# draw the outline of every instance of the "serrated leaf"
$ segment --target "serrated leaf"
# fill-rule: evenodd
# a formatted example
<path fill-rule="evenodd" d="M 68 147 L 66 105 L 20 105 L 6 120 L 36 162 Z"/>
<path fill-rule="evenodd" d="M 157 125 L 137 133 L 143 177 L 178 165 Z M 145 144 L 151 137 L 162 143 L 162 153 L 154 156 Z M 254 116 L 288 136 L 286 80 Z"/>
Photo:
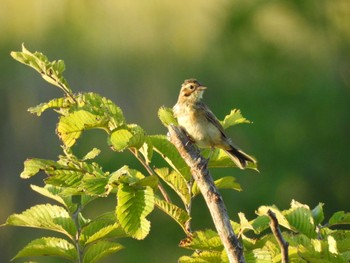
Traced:
<path fill-rule="evenodd" d="M 166 127 L 171 124 L 177 125 L 177 123 L 176 119 L 173 114 L 173 112 L 171 108 L 169 108 L 162 106 L 158 111 L 158 116 L 164 126 Z"/>
<path fill-rule="evenodd" d="M 185 232 L 187 232 L 186 225 L 187 223 L 190 219 L 190 217 L 186 211 L 173 204 L 168 202 L 164 200 L 162 200 L 156 197 L 155 200 L 155 205 L 160 209 L 167 214 L 177 222 L 182 228 Z"/>
<path fill-rule="evenodd" d="M 72 147 L 75 143 L 77 139 L 81 136 L 82 131 L 91 128 L 105 128 L 107 124 L 106 118 L 101 118 L 101 116 L 97 115 L 85 110 L 77 110 L 68 115 L 60 117 L 59 122 L 57 128 L 57 133 L 66 147 Z"/>
<path fill-rule="evenodd" d="M 107 120 L 106 127 L 111 131 L 123 127 L 126 125 L 124 116 L 122 111 L 120 107 L 119 107 L 114 103 L 110 100 L 95 93 L 90 92 L 81 94 L 77 97 L 78 106 L 77 109 L 83 109 L 97 115 L 102 119 Z"/>
<path fill-rule="evenodd" d="M 93 148 L 92 150 L 85 155 L 82 159 L 82 161 L 90 160 L 95 158 L 100 154 L 101 150 L 97 148 Z"/>
<path fill-rule="evenodd" d="M 299 203 L 293 200 L 291 206 L 291 208 L 283 213 L 291 226 L 297 231 L 302 233 L 311 238 L 316 238 L 317 236 L 316 229 L 311 211 L 309 207 L 305 205 Z"/>
<path fill-rule="evenodd" d="M 232 176 L 226 176 L 214 181 L 214 183 L 218 189 L 232 189 L 238 191 L 242 191 L 242 189 L 239 183 L 236 182 L 236 178 Z M 193 196 L 199 195 L 200 191 L 195 181 L 192 188 L 192 192 Z"/>
<path fill-rule="evenodd" d="M 239 215 L 240 223 L 240 234 L 243 234 L 247 229 L 250 230 L 254 230 L 254 228 L 251 223 L 247 220 L 244 213 L 240 212 L 237 214 Z"/>
<path fill-rule="evenodd" d="M 162 156 L 165 161 L 176 171 L 183 176 L 186 180 L 186 181 L 190 181 L 191 175 L 190 169 L 185 162 L 181 157 L 179 153 L 173 144 L 168 140 L 166 136 L 162 135 L 154 135 L 152 136 L 148 136 L 148 137 L 151 142 L 153 146 L 153 149 Z"/>
<path fill-rule="evenodd" d="M 168 168 L 163 168 L 157 169 L 156 167 L 155 171 L 159 177 L 163 179 L 176 193 L 181 199 L 185 205 L 188 205 L 191 199 L 189 186 L 188 186 L 186 181 L 184 177 L 175 171 L 171 171 L 170 172 Z"/>
<path fill-rule="evenodd" d="M 37 159 L 38 158 L 34 159 L 27 159 L 24 163 L 24 169 L 20 176 L 23 179 L 27 179 L 35 175 L 40 171 L 52 171 L 56 169 L 61 166 L 56 162 L 51 160 Z"/>
<path fill-rule="evenodd" d="M 224 128 L 225 129 L 231 126 L 233 126 L 242 123 L 251 123 L 250 121 L 243 117 L 239 109 L 234 109 L 227 115 L 226 115 L 224 119 L 221 123 Z"/>
<path fill-rule="evenodd" d="M 107 177 L 97 178 L 93 176 L 85 176 L 80 187 L 83 192 L 88 195 L 95 196 L 105 196 L 109 193 L 107 190 L 108 179 Z"/>
<path fill-rule="evenodd" d="M 37 205 L 30 208 L 20 214 L 14 214 L 8 217 L 5 225 L 28 227 L 45 229 L 53 231 L 62 233 L 66 235 L 72 239 L 76 232 L 76 228 L 74 223 L 69 214 L 64 208 L 56 205 L 46 204 Z"/>
<path fill-rule="evenodd" d="M 271 210 L 274 214 L 275 212 L 276 217 L 278 221 L 279 225 L 283 226 L 288 229 L 292 229 L 292 228 L 285 216 L 277 208 L 273 206 L 260 206 L 256 212 L 259 216 L 265 216 L 267 217 L 268 210 Z"/>
<path fill-rule="evenodd" d="M 182 240 L 181 241 L 179 245 L 180 247 L 195 250 L 199 250 L 218 251 L 222 251 L 224 247 L 219 236 L 215 231 L 208 229 L 204 231 L 196 231 L 191 234 L 193 235 Z"/>
<path fill-rule="evenodd" d="M 136 187 L 143 187 L 148 186 L 154 189 L 156 189 L 158 185 L 159 181 L 158 177 L 155 175 L 149 175 L 151 176 L 147 176 L 134 183 L 130 184 L 131 186 Z"/>
<path fill-rule="evenodd" d="M 14 258 L 15 259 L 23 257 L 44 256 L 55 256 L 65 258 L 75 262 L 78 257 L 76 250 L 73 244 L 69 242 L 64 239 L 52 237 L 43 237 L 45 238 L 40 238 L 34 240 L 28 244 L 21 250 L 18 253 Z"/>
<path fill-rule="evenodd" d="M 143 189 L 135 189 L 125 184 L 120 184 L 118 187 L 118 194 L 117 192 L 118 203 L 116 211 L 118 220 L 125 232 L 129 234 L 136 239 L 144 239 L 148 234 L 150 230 L 150 223 L 145 217 L 154 209 L 154 195 L 153 191 L 151 187 L 146 187 Z"/>
<path fill-rule="evenodd" d="M 60 169 L 61 170 L 55 170 L 51 172 L 50 171 L 50 176 L 45 179 L 44 178 L 45 183 L 61 187 L 76 187 L 80 185 L 81 181 L 85 174 L 84 171 Z M 76 193 L 79 193 L 79 189 L 77 187 L 76 189 Z"/>
<path fill-rule="evenodd" d="M 67 206 L 67 205 L 63 198 L 56 194 L 54 194 L 54 190 L 55 188 L 54 186 L 46 185 L 44 186 L 46 187 L 40 187 L 35 185 L 31 185 L 31 188 L 38 193 L 51 199 L 52 199 L 65 206 Z"/>
<path fill-rule="evenodd" d="M 30 107 L 28 110 L 30 113 L 35 114 L 38 116 L 42 116 L 41 115 L 45 110 L 53 108 L 65 108 L 69 106 L 70 104 L 70 102 L 68 98 L 67 97 L 63 97 L 61 98 L 57 98 L 53 99 L 48 102 L 44 103 L 42 103 L 34 107 Z"/>
<path fill-rule="evenodd" d="M 319 203 L 311 212 L 312 212 L 312 215 L 314 219 L 314 223 L 316 226 L 322 223 L 324 219 L 323 205 L 324 205 L 323 203 Z"/>
<path fill-rule="evenodd" d="M 126 234 L 121 227 L 116 221 L 115 215 L 114 214 L 114 218 L 110 218 L 103 216 L 96 219 L 90 222 L 85 226 L 82 229 L 80 237 L 80 241 L 82 245 L 86 245 L 94 242 L 101 239 L 108 238 L 118 238 L 127 236 Z"/>
<path fill-rule="evenodd" d="M 181 263 L 221 263 L 223 262 L 221 256 L 222 258 L 222 254 L 221 252 L 211 251 L 198 251 L 200 252 L 195 252 L 190 256 L 184 256 L 180 257 L 178 262 Z"/>
<path fill-rule="evenodd" d="M 109 184 L 112 184 L 117 182 L 119 183 L 123 183 L 132 184 L 136 183 L 145 178 L 145 177 L 142 173 L 137 170 L 129 168 L 127 165 L 125 165 L 116 171 L 112 173 L 109 177 Z"/>
<path fill-rule="evenodd" d="M 153 154 L 153 146 L 151 142 L 148 137 L 149 136 L 146 136 L 144 144 L 140 147 L 139 151 L 143 156 L 147 164 L 149 164 L 151 161 Z"/>
<path fill-rule="evenodd" d="M 120 129 L 114 130 L 111 134 L 109 138 L 109 143 L 113 150 L 118 151 L 122 151 L 126 149 L 127 148 L 137 148 L 137 149 L 141 147 L 145 141 L 145 134 L 143 130 L 143 129 L 136 125 L 128 125 L 128 129 Z"/>
<path fill-rule="evenodd" d="M 83 263 L 92 263 L 96 262 L 102 258 L 107 256 L 120 250 L 124 248 L 123 246 L 118 243 L 109 241 L 103 241 L 101 240 L 89 246 L 86 250 L 84 254 Z"/>
<path fill-rule="evenodd" d="M 329 226 L 331 226 L 343 224 L 350 224 L 350 214 L 349 212 L 339 211 L 335 213 L 334 213 L 330 219 L 329 222 Z"/>

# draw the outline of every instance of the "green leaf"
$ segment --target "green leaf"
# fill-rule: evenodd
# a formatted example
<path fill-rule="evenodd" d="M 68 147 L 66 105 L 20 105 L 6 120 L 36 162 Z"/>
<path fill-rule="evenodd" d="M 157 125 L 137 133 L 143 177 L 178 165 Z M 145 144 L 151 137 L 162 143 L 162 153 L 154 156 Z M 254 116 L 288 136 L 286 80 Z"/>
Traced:
<path fill-rule="evenodd" d="M 329 226 L 331 226 L 345 224 L 349 225 L 350 223 L 350 214 L 348 211 L 347 213 L 343 211 L 339 211 L 335 213 L 334 213 L 330 219 L 329 222 Z"/>
<path fill-rule="evenodd" d="M 162 123 L 165 127 L 169 126 L 171 124 L 177 125 L 177 121 L 173 114 L 173 112 L 171 108 L 169 108 L 162 106 L 158 111 L 158 116 Z"/>
<path fill-rule="evenodd" d="M 49 198 L 54 200 L 63 205 L 67 207 L 67 205 L 63 198 L 61 197 L 57 194 L 59 191 L 56 191 L 56 187 L 49 185 L 45 185 L 45 187 L 40 187 L 35 185 L 31 185 L 31 188 L 38 193 Z"/>
<path fill-rule="evenodd" d="M 146 187 L 143 189 L 135 189 L 125 184 L 120 184 L 118 187 L 118 194 L 117 192 L 118 203 L 116 211 L 118 220 L 125 232 L 129 234 L 133 237 L 140 240 L 145 238 L 148 234 L 150 230 L 150 222 L 145 218 L 154 208 L 154 195 L 153 191 L 151 187 Z"/>
<path fill-rule="evenodd" d="M 232 176 L 226 176 L 214 181 L 214 183 L 218 189 L 232 189 L 238 191 L 242 191 L 242 189 L 239 183 L 236 182 L 236 178 Z M 196 182 L 193 184 L 192 191 L 193 196 L 199 195 L 200 191 L 196 183 Z"/>
<path fill-rule="evenodd" d="M 189 231 L 186 229 L 186 225 L 187 223 L 190 219 L 190 217 L 186 211 L 173 204 L 168 202 L 164 200 L 162 200 L 157 197 L 155 199 L 155 205 L 160 209 L 167 214 L 172 218 L 181 226 L 183 230 L 187 233 Z"/>
<path fill-rule="evenodd" d="M 41 115 L 45 110 L 53 108 L 58 108 L 58 109 L 62 108 L 66 108 L 71 104 L 70 100 L 66 97 L 61 97 L 63 98 L 57 98 L 53 99 L 48 102 L 44 103 L 42 103 L 34 107 L 30 107 L 28 110 L 30 113 L 35 114 L 38 116 L 42 116 Z"/>
<path fill-rule="evenodd" d="M 76 189 L 75 193 L 79 193 L 80 191 L 81 190 L 76 187 L 80 185 L 81 181 L 85 174 L 84 171 L 59 169 L 61 170 L 57 170 L 50 172 L 50 177 L 48 177 L 44 180 L 46 184 L 50 184 L 55 186 L 66 187 L 75 187 Z"/>
<path fill-rule="evenodd" d="M 162 135 L 151 135 L 153 136 L 148 136 L 148 137 L 151 142 L 153 146 L 153 149 L 162 156 L 165 161 L 177 172 L 183 176 L 186 180 L 186 181 L 190 181 L 191 175 L 190 169 L 185 162 L 181 157 L 179 153 L 173 144 L 168 140 L 166 136 Z"/>
<path fill-rule="evenodd" d="M 109 184 L 120 183 L 134 184 L 145 178 L 145 176 L 140 172 L 138 170 L 132 169 L 125 165 L 118 170 L 112 173 L 109 178 Z"/>
<path fill-rule="evenodd" d="M 68 259 L 75 262 L 78 257 L 77 252 L 74 245 L 64 239 L 52 237 L 44 237 L 42 238 L 36 239 L 28 244 L 21 250 L 18 253 L 14 258 L 15 259 L 23 257 L 44 256 L 54 256 Z"/>
<path fill-rule="evenodd" d="M 290 224 L 289 222 L 281 211 L 277 210 L 279 209 L 273 206 L 262 206 L 260 207 L 259 207 L 256 213 L 260 216 L 268 217 L 267 216 L 268 210 L 271 210 L 274 214 L 275 212 L 276 217 L 278 221 L 279 225 L 283 226 L 288 229 L 293 229 Z"/>
<path fill-rule="evenodd" d="M 50 62 L 46 56 L 39 52 L 32 53 L 28 50 L 22 44 L 22 52 L 11 52 L 11 56 L 16 60 L 33 68 L 40 73 L 43 78 L 50 83 L 58 87 L 64 91 L 68 95 L 72 96 L 72 92 L 62 74 L 65 69 L 64 62 L 62 60 Z"/>
<path fill-rule="evenodd" d="M 150 163 L 153 156 L 153 146 L 148 136 L 147 137 L 146 135 L 144 144 L 140 147 L 139 151 L 143 156 L 147 164 L 149 164 Z"/>
<path fill-rule="evenodd" d="M 114 221 L 107 219 L 109 218 L 102 217 L 94 220 L 82 228 L 80 239 L 80 241 L 82 245 L 86 245 L 94 242 L 101 239 L 108 238 L 118 238 L 127 236 L 126 234 L 118 223 L 116 223 L 116 218 L 114 218 Z"/>
<path fill-rule="evenodd" d="M 85 175 L 85 176 L 80 187 L 83 192 L 88 195 L 95 196 L 107 196 L 110 191 L 109 191 L 107 186 L 108 182 L 108 178 L 107 177 L 97 178 L 95 176 L 91 175 L 89 176 Z"/>
<path fill-rule="evenodd" d="M 323 203 L 319 203 L 311 212 L 312 212 L 313 220 L 314 218 L 314 223 L 316 226 L 322 223 L 324 219 L 323 205 L 324 205 Z"/>
<path fill-rule="evenodd" d="M 201 231 L 197 231 L 193 232 L 191 237 L 188 237 L 182 240 L 179 245 L 180 247 L 195 250 L 203 250 L 216 251 L 220 252 L 223 250 L 223 246 L 221 240 L 219 236 L 215 231 L 208 229 L 209 230 Z"/>
<path fill-rule="evenodd" d="M 171 171 L 170 172 L 168 168 L 163 168 L 157 169 L 156 167 L 155 171 L 159 177 L 163 179 L 176 193 L 181 199 L 185 205 L 189 204 L 191 199 L 189 186 L 188 186 L 186 181 L 185 178 L 175 171 Z"/>
<path fill-rule="evenodd" d="M 181 263 L 223 263 L 222 258 L 222 254 L 221 252 L 205 251 L 197 251 L 199 252 L 195 252 L 190 256 L 184 256 L 180 257 L 178 262 Z"/>
<path fill-rule="evenodd" d="M 294 229 L 295 230 L 302 233 L 311 238 L 316 238 L 317 236 L 316 229 L 313 218 L 312 213 L 309 207 L 298 202 L 293 200 L 291 205 L 291 209 L 288 210 L 284 212 L 284 214 L 289 223 Z"/>
<path fill-rule="evenodd" d="M 145 134 L 143 130 L 140 126 L 134 125 L 128 125 L 128 129 L 120 129 L 114 130 L 111 134 L 109 138 L 109 143 L 113 150 L 118 151 L 122 151 L 126 149 L 127 148 L 135 148 L 137 149 L 141 147 L 145 141 Z"/>
<path fill-rule="evenodd" d="M 251 123 L 250 121 L 243 117 L 240 111 L 241 110 L 236 109 L 232 109 L 234 110 L 231 110 L 230 114 L 226 115 L 224 119 L 221 123 L 224 128 L 225 129 L 231 126 L 233 126 L 242 123 Z"/>
<path fill-rule="evenodd" d="M 96 262 L 102 258 L 119 251 L 120 250 L 124 248 L 123 246 L 118 243 L 114 242 L 101 240 L 89 246 L 86 250 L 84 254 L 83 263 L 92 263 Z"/>
<path fill-rule="evenodd" d="M 107 120 L 105 128 L 111 131 L 125 126 L 126 125 L 124 116 L 122 111 L 120 107 L 119 107 L 110 100 L 95 93 L 89 92 L 90 93 L 85 93 L 78 95 L 77 100 L 78 104 L 76 110 L 80 110 L 82 109 L 90 112 L 95 115 L 99 116 L 99 119 Z"/>
<path fill-rule="evenodd" d="M 83 161 L 90 160 L 96 158 L 100 153 L 102 151 L 96 148 L 93 148 L 92 150 L 85 155 L 82 159 Z"/>
<path fill-rule="evenodd" d="M 116 215 L 114 211 L 112 212 L 108 212 L 103 214 L 91 221 L 86 224 L 82 227 L 81 233 L 79 241 L 81 245 L 85 246 L 86 245 L 94 242 L 101 239 L 106 239 L 106 238 L 110 239 L 117 238 L 126 237 L 127 235 L 120 226 L 117 222 Z"/>
<path fill-rule="evenodd" d="M 53 231 L 62 233 L 73 239 L 76 232 L 76 228 L 74 223 L 69 214 L 64 208 L 59 206 L 48 204 L 43 204 L 34 206 L 20 214 L 14 214 L 8 217 L 5 225 L 28 227 L 45 229 Z"/>
<path fill-rule="evenodd" d="M 40 171 L 45 171 L 45 172 L 49 171 L 53 171 L 61 166 L 56 162 L 51 160 L 37 159 L 27 159 L 24 163 L 24 169 L 20 176 L 23 179 L 27 179 L 35 175 Z"/>
<path fill-rule="evenodd" d="M 77 110 L 66 116 L 61 116 L 57 128 L 57 133 L 66 147 L 72 147 L 75 143 L 77 139 L 81 136 L 82 131 L 87 129 L 94 128 L 102 128 L 106 127 L 107 123 L 106 118 L 101 118 L 101 116 L 97 115 L 85 110 Z"/>

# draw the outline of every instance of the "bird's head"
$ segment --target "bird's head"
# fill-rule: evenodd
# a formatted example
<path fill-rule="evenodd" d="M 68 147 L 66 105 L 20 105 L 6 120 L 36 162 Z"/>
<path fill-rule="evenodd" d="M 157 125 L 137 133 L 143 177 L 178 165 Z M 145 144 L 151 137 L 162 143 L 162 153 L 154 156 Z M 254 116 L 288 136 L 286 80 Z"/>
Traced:
<path fill-rule="evenodd" d="M 179 101 L 195 102 L 200 100 L 202 98 L 204 90 L 208 88 L 206 87 L 201 84 L 195 79 L 188 79 L 187 81 L 186 79 L 182 85 L 179 96 Z"/>

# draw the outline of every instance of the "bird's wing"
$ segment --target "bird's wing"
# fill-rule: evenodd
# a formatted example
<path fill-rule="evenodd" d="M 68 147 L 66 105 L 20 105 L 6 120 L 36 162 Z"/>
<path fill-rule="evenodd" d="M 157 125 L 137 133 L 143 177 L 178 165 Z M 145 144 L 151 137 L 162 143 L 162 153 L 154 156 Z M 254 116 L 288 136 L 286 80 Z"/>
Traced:
<path fill-rule="evenodd" d="M 197 106 L 201 111 L 202 109 L 207 120 L 219 129 L 221 133 L 224 138 L 227 138 L 223 127 L 217 118 L 214 114 L 209 108 L 207 105 L 201 102 L 199 102 Z"/>

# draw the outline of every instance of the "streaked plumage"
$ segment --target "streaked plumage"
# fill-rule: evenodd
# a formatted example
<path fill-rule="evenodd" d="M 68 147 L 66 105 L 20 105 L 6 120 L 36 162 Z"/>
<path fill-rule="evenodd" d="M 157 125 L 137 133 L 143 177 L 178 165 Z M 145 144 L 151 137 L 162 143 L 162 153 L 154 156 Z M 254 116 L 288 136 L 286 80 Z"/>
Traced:
<path fill-rule="evenodd" d="M 173 108 L 174 114 L 177 119 L 180 126 L 185 129 L 191 140 L 201 148 L 219 148 L 225 151 L 239 168 L 243 169 L 247 166 L 248 162 L 256 162 L 253 158 L 234 146 L 233 145 L 230 138 L 226 136 L 224 129 L 216 117 L 208 107 L 201 101 L 203 93 L 206 88 L 194 79 L 185 80 L 185 81 L 182 85 L 177 103 Z"/>

